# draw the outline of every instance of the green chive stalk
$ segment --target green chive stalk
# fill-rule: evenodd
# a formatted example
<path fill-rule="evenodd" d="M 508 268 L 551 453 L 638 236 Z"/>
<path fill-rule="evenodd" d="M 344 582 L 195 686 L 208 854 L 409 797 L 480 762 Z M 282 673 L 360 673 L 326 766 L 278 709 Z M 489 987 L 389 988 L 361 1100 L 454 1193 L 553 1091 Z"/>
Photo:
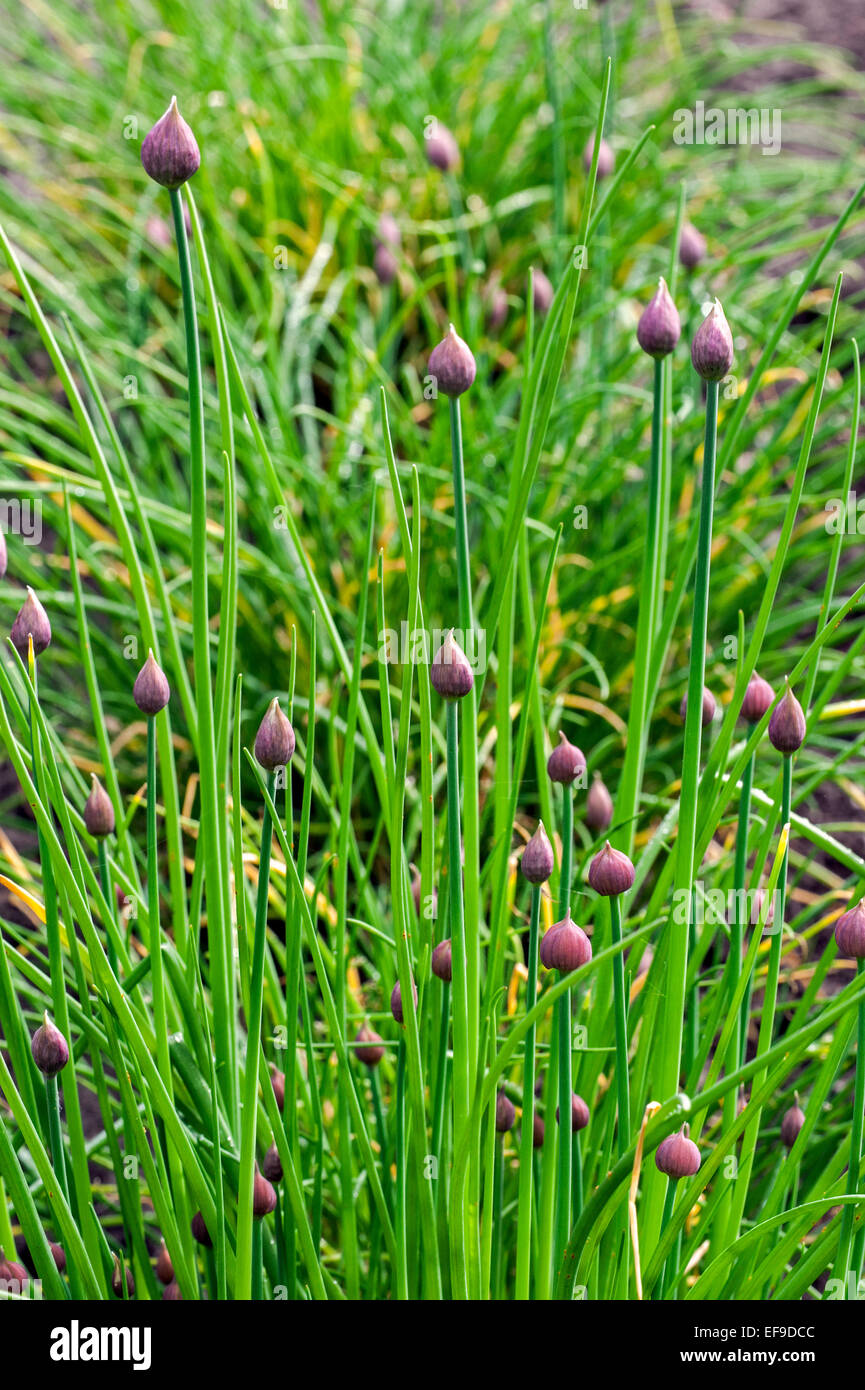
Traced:
<path fill-rule="evenodd" d="M 567 989 L 560 998 L 556 1010 L 556 1025 L 558 1052 L 558 1081 L 559 1113 L 558 1136 L 556 1258 L 564 1251 L 570 1233 L 573 1194 L 572 1189 L 572 1170 L 573 1152 L 571 1119 L 572 1111 L 572 1024 L 571 991 Z M 559 899 L 559 917 L 562 921 L 569 914 L 573 848 L 573 795 L 572 784 L 566 782 L 562 787 L 563 798 L 562 817 L 562 854 Z"/>
<path fill-rule="evenodd" d="M 169 1096 L 173 1095 L 170 1058 L 168 1044 L 168 1029 L 160 922 L 157 828 L 156 802 L 157 798 L 157 773 L 155 716 L 147 716 L 147 756 L 146 821 L 149 942 L 157 1064 Z"/>
<path fill-rule="evenodd" d="M 452 954 L 453 1059 L 454 1137 L 461 1137 L 468 1122 L 470 1098 L 469 1013 L 467 996 L 469 971 L 466 928 L 463 905 L 463 874 L 461 860 L 459 751 L 459 718 L 457 701 L 449 700 L 446 707 L 447 768 L 448 892 Z"/>
<path fill-rule="evenodd" d="M 863 1112 L 865 1108 L 865 1002 L 860 1000 L 857 1011 L 857 1049 L 853 1107 L 850 1132 L 850 1153 L 847 1180 L 847 1192 L 852 1195 L 859 1191 L 859 1176 L 862 1159 L 863 1127 Z M 861 1263 L 861 1253 L 855 1250 L 853 1239 L 853 1228 L 855 1209 L 853 1205 L 846 1205 L 842 1213 L 838 1250 L 834 1271 L 835 1277 L 851 1283 L 854 1297 L 862 1274 Z M 861 958 L 857 963 L 857 972 L 860 982 L 865 974 L 865 962 Z M 859 1254 L 859 1260 L 850 1257 Z"/>
<path fill-rule="evenodd" d="M 519 1195 L 517 1221 L 517 1252 L 515 1298 L 523 1302 L 530 1297 L 530 1277 L 533 1201 L 533 1143 L 535 1087 L 535 1024 L 527 1029 L 524 1046 L 522 1111 L 520 1135 Z M 526 997 L 527 1009 L 531 1009 L 537 1000 L 539 933 L 541 885 L 532 884 L 529 938 L 528 944 Z"/>

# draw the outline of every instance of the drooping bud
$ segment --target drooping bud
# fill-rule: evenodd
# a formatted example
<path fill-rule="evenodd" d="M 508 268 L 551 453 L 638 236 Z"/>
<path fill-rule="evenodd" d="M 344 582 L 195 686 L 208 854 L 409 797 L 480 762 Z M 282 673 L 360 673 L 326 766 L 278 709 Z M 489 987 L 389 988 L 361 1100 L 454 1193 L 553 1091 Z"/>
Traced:
<path fill-rule="evenodd" d="M 27 596 L 13 623 L 10 636 L 12 642 L 25 665 L 28 659 L 28 638 L 32 636 L 34 657 L 38 657 L 48 646 L 51 640 L 51 627 L 46 611 L 32 589 L 27 587 Z"/>
<path fill-rule="evenodd" d="M 274 1186 L 259 1171 L 256 1164 L 253 1186 L 253 1217 L 259 1219 L 271 1213 L 277 1205 L 277 1196 Z"/>
<path fill-rule="evenodd" d="M 608 897 L 617 896 L 627 891 L 633 886 L 635 875 L 634 865 L 626 854 L 612 847 L 608 839 L 604 846 L 591 862 L 588 873 L 588 880 L 591 887 L 602 896 Z"/>
<path fill-rule="evenodd" d="M 592 950 L 590 940 L 584 931 L 574 923 L 569 913 L 562 921 L 552 926 L 545 934 L 541 942 L 539 953 L 541 962 L 546 969 L 557 969 L 564 974 L 568 974 L 586 964 L 592 959 Z"/>
<path fill-rule="evenodd" d="M 371 1068 L 377 1066 L 383 1059 L 385 1055 L 382 1037 L 367 1024 L 363 1023 L 356 1035 L 354 1052 L 359 1061 Z"/>
<path fill-rule="evenodd" d="M 134 1298 L 135 1284 L 132 1272 L 128 1265 L 122 1268 L 120 1258 L 115 1253 L 114 1260 L 114 1268 L 111 1278 L 111 1288 L 116 1298 Z"/>
<path fill-rule="evenodd" d="M 563 731 L 559 731 L 559 745 L 554 748 L 547 761 L 547 774 L 554 783 L 571 784 L 584 774 L 586 769 L 586 760 L 581 750 L 569 742 Z"/>
<path fill-rule="evenodd" d="M 699 376 L 705 381 L 719 382 L 729 373 L 734 357 L 734 347 L 731 331 L 720 302 L 716 298 L 709 313 L 699 327 L 694 337 L 691 348 L 692 363 Z"/>
<path fill-rule="evenodd" d="M 740 711 L 741 717 L 751 724 L 759 723 L 774 702 L 774 693 L 770 684 L 755 672 L 749 682 L 742 703 Z"/>
<path fill-rule="evenodd" d="M 174 1278 L 174 1274 L 173 1263 L 169 1254 L 164 1238 L 161 1243 L 155 1266 L 155 1271 L 158 1279 L 165 1285 L 170 1284 Z"/>
<path fill-rule="evenodd" d="M 539 822 L 537 829 L 527 844 L 522 856 L 520 867 L 524 877 L 532 884 L 542 884 L 550 878 L 554 867 L 554 855 L 553 848 L 544 828 L 543 823 Z"/>
<path fill-rule="evenodd" d="M 608 177 L 613 173 L 615 165 L 615 156 L 613 150 L 606 140 L 602 137 L 599 149 L 597 167 L 597 177 L 599 181 Z M 595 146 L 595 137 L 593 133 L 585 147 L 583 154 L 583 162 L 586 172 L 590 172 Z"/>
<path fill-rule="evenodd" d="M 865 900 L 861 900 L 837 919 L 834 933 L 839 952 L 844 956 L 865 960 Z"/>
<path fill-rule="evenodd" d="M 191 1231 L 196 1242 L 208 1248 L 212 1248 L 212 1242 L 202 1214 L 199 1210 L 193 1217 L 191 1223 Z"/>
<path fill-rule="evenodd" d="M 514 1106 L 503 1090 L 498 1090 L 497 1095 L 495 1113 L 495 1130 L 499 1133 L 504 1133 L 510 1130 L 515 1122 L 516 1112 Z"/>
<path fill-rule="evenodd" d="M 572 1132 L 578 1132 L 587 1126 L 590 1116 L 588 1104 L 576 1092 L 572 1096 L 571 1119 Z M 557 1105 L 556 1112 L 556 1121 L 560 1124 L 560 1111 Z"/>
<path fill-rule="evenodd" d="M 656 292 L 644 310 L 637 326 L 637 338 L 641 348 L 654 359 L 660 359 L 670 354 L 676 346 L 681 335 L 680 318 L 665 281 L 661 276 Z"/>
<path fill-rule="evenodd" d="M 404 1013 L 400 982 L 396 981 L 391 994 L 390 1005 L 392 1014 L 395 1021 L 399 1024 L 404 1024 Z M 416 984 L 412 980 L 412 992 L 414 1001 L 415 1009 L 417 1008 L 418 997 Z"/>
<path fill-rule="evenodd" d="M 465 697 L 473 687 L 474 679 L 471 667 L 464 653 L 455 640 L 452 628 L 447 634 L 441 646 L 434 656 L 430 670 L 430 679 L 434 689 L 446 700 L 457 700 Z"/>
<path fill-rule="evenodd" d="M 445 939 L 436 946 L 432 952 L 431 965 L 432 971 L 435 976 L 446 983 L 450 983 L 452 979 L 452 949 L 450 939 Z"/>
<path fill-rule="evenodd" d="M 789 756 L 798 751 L 804 740 L 806 732 L 805 717 L 801 706 L 790 688 L 789 681 L 785 680 L 785 693 L 773 711 L 769 722 L 768 731 L 769 738 L 774 747 L 784 755 Z"/>
<path fill-rule="evenodd" d="M 163 1301 L 183 1301 L 183 1296 L 177 1280 L 173 1280 L 164 1287 L 162 1295 Z"/>
<path fill-rule="evenodd" d="M 65 1067 L 69 1060 L 69 1047 L 64 1037 L 51 1021 L 46 1010 L 42 1024 L 33 1036 L 31 1046 L 33 1059 L 40 1071 L 48 1078 L 54 1077 Z"/>
<path fill-rule="evenodd" d="M 271 1082 L 278 1109 L 283 1112 L 285 1103 L 285 1074 L 273 1066 L 271 1069 Z"/>
<path fill-rule="evenodd" d="M 703 727 L 708 727 L 714 719 L 716 711 L 716 703 L 714 695 L 708 688 L 704 686 L 702 697 L 701 722 Z M 688 698 L 686 690 L 680 705 L 680 716 L 683 723 L 686 721 Z"/>
<path fill-rule="evenodd" d="M 110 798 L 96 776 L 92 773 L 92 782 L 91 791 L 84 806 L 83 819 L 88 833 L 96 838 L 101 838 L 113 833 L 115 826 L 114 809 Z"/>
<path fill-rule="evenodd" d="M 679 249 L 679 258 L 682 265 L 687 269 L 693 269 L 702 262 L 706 255 L 706 241 L 702 234 L 689 222 L 685 222 L 681 230 Z"/>
<path fill-rule="evenodd" d="M 450 323 L 447 336 L 431 351 L 428 362 L 428 373 L 435 381 L 437 390 L 449 397 L 457 398 L 470 388 L 475 379 L 476 371 L 476 363 L 470 348 L 456 332 L 454 326 Z"/>
<path fill-rule="evenodd" d="M 171 97 L 170 107 L 144 138 L 141 148 L 141 161 L 148 175 L 156 182 L 169 189 L 176 189 L 193 176 L 200 166 L 200 152 L 192 130 L 180 114 L 175 96 Z"/>
<path fill-rule="evenodd" d="M 614 809 L 611 796 L 599 773 L 596 772 L 586 800 L 585 819 L 590 829 L 597 834 L 607 829 L 612 821 Z"/>
<path fill-rule="evenodd" d="M 136 678 L 133 688 L 133 698 L 140 711 L 149 717 L 156 716 L 170 701 L 170 689 L 166 676 L 156 661 L 153 652 L 149 649 L 147 658 Z"/>
<path fill-rule="evenodd" d="M 443 172 L 450 172 L 458 166 L 460 157 L 457 142 L 449 129 L 436 119 L 425 131 L 425 139 L 426 153 L 429 163 Z"/>
<path fill-rule="evenodd" d="M 262 1167 L 264 1176 L 270 1184 L 275 1184 L 282 1180 L 283 1176 L 282 1164 L 276 1143 L 274 1141 L 268 1149 L 265 1155 Z"/>
<path fill-rule="evenodd" d="M 14 1259 L 7 1259 L 4 1250 L 0 1247 L 0 1284 L 7 1286 L 18 1284 L 19 1288 L 26 1284 L 30 1278 L 29 1274 L 25 1267 Z"/>
<path fill-rule="evenodd" d="M 533 306 L 536 314 L 543 317 L 549 310 L 554 300 L 554 291 L 552 283 L 543 271 L 535 269 L 532 276 L 533 294 Z"/>
<path fill-rule="evenodd" d="M 783 1116 L 780 1129 L 780 1133 L 783 1144 L 788 1148 L 792 1148 L 805 1122 L 806 1117 L 799 1105 L 798 1092 L 794 1098 L 794 1104 Z"/>
<path fill-rule="evenodd" d="M 689 1137 L 689 1127 L 686 1123 L 679 1132 L 670 1136 L 659 1145 L 655 1155 L 656 1166 L 663 1173 L 675 1180 L 695 1175 L 701 1166 L 701 1157 L 698 1147 Z"/>
<path fill-rule="evenodd" d="M 274 698 L 268 707 L 257 731 L 254 747 L 255 756 L 260 765 L 268 772 L 272 772 L 281 767 L 285 767 L 293 755 L 296 744 L 295 735 L 290 722 L 279 706 L 278 698 Z"/>

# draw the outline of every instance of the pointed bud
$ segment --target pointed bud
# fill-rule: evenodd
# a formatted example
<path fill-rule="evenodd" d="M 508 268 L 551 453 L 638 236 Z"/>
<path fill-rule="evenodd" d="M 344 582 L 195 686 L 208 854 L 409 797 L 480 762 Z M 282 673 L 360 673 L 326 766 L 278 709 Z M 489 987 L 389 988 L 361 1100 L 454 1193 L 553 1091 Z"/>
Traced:
<path fill-rule="evenodd" d="M 655 1155 L 656 1166 L 663 1173 L 675 1180 L 695 1175 L 700 1167 L 701 1159 L 698 1147 L 689 1137 L 689 1127 L 686 1123 L 679 1133 L 671 1135 L 660 1144 Z"/>
<path fill-rule="evenodd" d="M 179 112 L 176 97 L 172 96 L 169 108 L 143 140 L 141 148 L 141 161 L 148 175 L 156 182 L 169 189 L 177 189 L 197 171 L 200 165 L 200 153 L 192 131 Z"/>
<path fill-rule="evenodd" d="M 270 1184 L 275 1184 L 283 1179 L 283 1169 L 277 1146 L 274 1141 L 268 1149 L 265 1155 L 262 1166 L 264 1176 Z"/>
<path fill-rule="evenodd" d="M 452 398 L 458 397 L 470 388 L 475 379 L 476 367 L 474 356 L 466 343 L 457 334 L 452 323 L 445 338 L 431 351 L 428 363 L 429 374 L 435 379 L 437 389 L 445 395 Z"/>
<path fill-rule="evenodd" d="M 432 953 L 431 966 L 433 974 L 445 983 L 452 983 L 452 949 L 450 939 L 445 939 L 435 947 Z"/>
<path fill-rule="evenodd" d="M 792 1148 L 805 1122 L 806 1117 L 799 1105 L 798 1092 L 794 1099 L 794 1105 L 783 1116 L 780 1129 L 780 1133 L 783 1144 L 788 1148 Z"/>
<path fill-rule="evenodd" d="M 705 238 L 689 221 L 682 225 L 679 248 L 679 258 L 682 265 L 687 269 L 693 269 L 702 262 L 706 255 L 707 248 Z"/>
<path fill-rule="evenodd" d="M 708 727 L 714 719 L 716 711 L 716 703 L 714 695 L 708 688 L 704 686 L 702 698 L 701 723 L 703 727 Z M 680 703 L 680 718 L 684 724 L 687 714 L 688 699 L 687 690 Z"/>
<path fill-rule="evenodd" d="M 434 689 L 445 699 L 456 700 L 465 697 L 473 687 L 474 679 L 471 667 L 464 653 L 454 639 L 453 629 L 451 628 L 433 659 L 430 671 L 430 679 Z"/>
<path fill-rule="evenodd" d="M 131 1270 L 128 1266 L 122 1267 L 119 1257 L 114 1255 L 114 1268 L 111 1279 L 111 1287 L 115 1297 L 121 1299 L 134 1297 L 135 1287 L 134 1277 Z"/>
<path fill-rule="evenodd" d="M 541 316 L 546 315 L 552 305 L 554 297 L 554 289 L 545 272 L 535 269 L 532 276 L 533 292 L 533 305 L 535 313 Z"/>
<path fill-rule="evenodd" d="M 104 837 L 114 832 L 115 826 L 115 818 L 113 806 L 110 798 L 96 776 L 92 773 L 92 787 L 84 807 L 83 816 L 85 826 L 89 834 L 96 838 Z"/>
<path fill-rule="evenodd" d="M 699 375 L 704 381 L 719 382 L 729 373 L 734 357 L 734 347 L 731 331 L 720 302 L 716 298 L 710 311 L 697 330 L 691 346 L 692 364 Z"/>
<path fill-rule="evenodd" d="M 212 1242 L 205 1224 L 202 1213 L 199 1210 L 193 1217 L 191 1223 L 191 1231 L 196 1242 L 208 1248 L 212 1248 Z"/>
<path fill-rule="evenodd" d="M 510 1130 L 515 1122 L 516 1112 L 514 1106 L 503 1090 L 498 1090 L 497 1095 L 495 1113 L 495 1130 L 499 1133 L 504 1133 Z"/>
<path fill-rule="evenodd" d="M 740 714 L 743 719 L 752 724 L 759 723 L 774 702 L 775 697 L 771 685 L 755 672 L 749 682 L 741 705 Z"/>
<path fill-rule="evenodd" d="M 277 1196 L 274 1186 L 259 1171 L 256 1164 L 253 1186 L 253 1218 L 261 1219 L 271 1213 L 277 1205 Z"/>
<path fill-rule="evenodd" d="M 295 750 L 296 742 L 294 732 L 288 719 L 279 706 L 278 699 L 273 698 L 260 724 L 255 740 L 254 751 L 256 759 L 263 768 L 270 772 L 287 765 Z"/>
<path fill-rule="evenodd" d="M 549 756 L 547 764 L 547 774 L 554 783 L 571 784 L 584 774 L 586 769 L 586 760 L 581 750 L 569 742 L 564 733 L 560 731 L 558 745 Z"/>
<path fill-rule="evenodd" d="M 599 181 L 608 177 L 613 173 L 615 165 L 615 156 L 613 150 L 606 140 L 602 138 L 598 154 L 597 177 Z M 595 136 L 592 134 L 583 152 L 583 162 L 586 173 L 590 172 L 594 152 Z"/>
<path fill-rule="evenodd" d="M 619 895 L 627 891 L 633 886 L 635 875 L 634 865 L 626 854 L 613 848 L 608 839 L 604 846 L 591 862 L 588 873 L 588 880 L 591 887 L 602 896 L 610 897 Z"/>
<path fill-rule="evenodd" d="M 794 695 L 789 685 L 789 681 L 785 679 L 785 693 L 773 711 L 768 728 L 769 738 L 775 748 L 786 756 L 790 756 L 800 748 L 804 740 L 806 732 L 805 718 L 801 705 Z"/>
<path fill-rule="evenodd" d="M 48 646 L 51 640 L 51 627 L 46 611 L 32 589 L 27 587 L 27 596 L 13 623 L 11 631 L 11 640 L 25 665 L 28 659 L 28 637 L 32 636 L 34 657 L 38 657 Z"/>
<path fill-rule="evenodd" d="M 588 1104 L 575 1092 L 572 1097 L 572 1107 L 571 1122 L 572 1132 L 578 1132 L 587 1126 L 590 1116 Z M 556 1112 L 556 1121 L 560 1124 L 560 1111 L 557 1105 Z"/>
<path fill-rule="evenodd" d="M 356 1034 L 354 1052 L 359 1061 L 371 1068 L 377 1066 L 385 1056 L 385 1049 L 383 1045 L 381 1036 L 371 1028 L 368 1024 L 364 1023 Z"/>
<path fill-rule="evenodd" d="M 31 1044 L 32 1056 L 38 1068 L 47 1077 L 54 1077 L 65 1067 L 69 1060 L 69 1047 L 63 1036 L 50 1019 L 46 1010 L 42 1024 L 33 1036 Z"/>
<path fill-rule="evenodd" d="M 606 830 L 612 822 L 614 810 L 611 796 L 599 773 L 596 772 L 587 797 L 585 813 L 585 820 L 590 829 L 597 834 Z"/>
<path fill-rule="evenodd" d="M 836 922 L 834 934 L 838 949 L 842 956 L 851 957 L 858 960 L 865 959 L 865 901 L 860 900 L 856 905 L 846 911 Z"/>
<path fill-rule="evenodd" d="M 425 140 L 426 154 L 429 163 L 443 172 L 450 172 L 458 166 L 460 157 L 457 142 L 449 129 L 437 120 L 432 122 L 425 132 Z"/>
<path fill-rule="evenodd" d="M 547 970 L 557 969 L 563 974 L 568 974 L 586 964 L 592 959 L 592 950 L 590 940 L 584 931 L 574 923 L 568 914 L 562 921 L 552 926 L 545 934 L 541 942 L 539 954 L 541 962 Z"/>
<path fill-rule="evenodd" d="M 133 688 L 133 698 L 140 711 L 149 717 L 153 717 L 167 705 L 170 699 L 170 689 L 166 676 L 156 661 L 151 648 L 146 660 L 136 678 Z"/>
<path fill-rule="evenodd" d="M 393 987 L 390 1002 L 391 1010 L 394 1020 L 399 1024 L 404 1024 L 404 1013 L 400 982 L 398 980 Z M 416 986 L 412 980 L 412 992 L 414 1001 L 415 1009 L 417 1008 L 418 996 Z"/>
<path fill-rule="evenodd" d="M 658 283 L 658 288 L 643 312 L 637 327 L 637 338 L 641 348 L 654 359 L 660 359 L 670 354 L 677 344 L 681 335 L 681 326 L 678 312 L 670 294 L 665 280 L 661 277 Z"/>
<path fill-rule="evenodd" d="M 522 856 L 520 867 L 523 875 L 530 883 L 537 885 L 546 882 L 552 874 L 555 862 L 553 848 L 544 828 L 543 823 L 539 822 L 537 829 L 527 844 Z"/>
<path fill-rule="evenodd" d="M 155 1265 L 155 1271 L 158 1278 L 164 1285 L 170 1284 L 174 1278 L 174 1274 L 173 1263 L 167 1249 L 164 1239 L 161 1242 L 160 1250 Z"/>

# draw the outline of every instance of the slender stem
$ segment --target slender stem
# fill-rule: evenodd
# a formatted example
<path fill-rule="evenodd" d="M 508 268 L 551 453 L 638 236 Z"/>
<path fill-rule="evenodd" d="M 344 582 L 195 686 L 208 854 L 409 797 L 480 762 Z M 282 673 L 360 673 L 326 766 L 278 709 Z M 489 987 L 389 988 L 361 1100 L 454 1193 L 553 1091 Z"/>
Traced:
<path fill-rule="evenodd" d="M 252 1245 L 252 1301 L 261 1301 L 263 1297 L 263 1218 L 254 1218 L 253 1222 Z"/>
<path fill-rule="evenodd" d="M 404 1038 L 400 1038 L 397 1065 L 395 1157 L 396 1175 L 396 1209 L 395 1232 L 397 1255 L 397 1297 L 404 1302 L 409 1299 L 406 1218 L 406 1138 L 405 1111 L 406 1051 Z"/>
<path fill-rule="evenodd" d="M 619 952 L 614 958 L 613 968 L 616 1048 L 616 1074 L 618 1117 L 617 1132 L 617 1149 L 620 1157 L 628 1150 L 630 1142 L 630 1113 L 628 1059 L 628 1026 L 623 953 Z M 611 896 L 609 900 L 611 923 L 611 943 L 614 947 L 622 942 L 621 904 L 618 896 Z"/>
<path fill-rule="evenodd" d="M 558 1048 L 558 1094 L 559 1098 L 556 1247 L 556 1257 L 564 1250 L 570 1233 L 572 1204 L 572 1092 L 572 1032 L 571 991 L 566 991 L 559 999 L 556 1011 L 556 1025 Z M 563 789 L 562 834 L 562 856 L 559 901 L 560 920 L 569 915 L 573 844 L 573 793 L 571 785 L 565 784 Z"/>
<path fill-rule="evenodd" d="M 51 1161 L 62 1193 L 68 1200 L 68 1186 L 61 1124 L 58 1082 L 57 1076 L 46 1077 L 46 1093 L 48 1113 Z"/>
<path fill-rule="evenodd" d="M 859 1189 L 859 1174 L 862 1160 L 863 1116 L 865 1109 L 865 1003 L 859 1002 L 857 1017 L 857 1050 L 853 1108 L 851 1120 L 850 1149 L 847 1186 L 848 1193 L 855 1194 Z M 835 1277 L 850 1283 L 846 1297 L 856 1297 L 862 1270 L 859 1265 L 850 1259 L 853 1248 L 853 1228 L 855 1209 L 852 1204 L 844 1207 L 841 1219 L 838 1252 L 834 1271 Z M 860 959 L 857 963 L 857 972 L 860 978 L 865 974 L 865 961 Z"/>
<path fill-rule="evenodd" d="M 494 1190 L 493 1237 L 490 1295 L 491 1300 L 499 1300 L 502 1292 L 504 1236 L 503 1227 L 505 1171 L 504 1151 L 505 1135 L 496 1135 L 496 1142 Z"/>
<path fill-rule="evenodd" d="M 531 1238 L 533 1202 L 533 1160 L 535 1057 L 535 1027 L 533 1023 L 526 1033 L 524 1051 L 522 1111 L 520 1135 L 519 1197 L 517 1219 L 517 1256 L 515 1298 L 520 1301 L 528 1300 L 530 1291 Z M 538 955 L 541 885 L 533 884 L 532 888 L 527 967 L 526 1001 L 529 1009 L 537 1000 Z"/>
<path fill-rule="evenodd" d="M 463 906 L 460 822 L 458 703 L 449 700 L 446 715 L 447 742 L 448 856 L 448 897 L 450 912 L 452 963 L 454 1129 L 456 1139 L 461 1136 L 468 1120 L 470 1091 L 469 1044 L 469 1027 L 467 993 L 468 970 Z"/>
<path fill-rule="evenodd" d="M 157 775 L 155 717 L 147 717 L 147 787 L 146 820 L 149 943 L 157 1064 L 168 1094 L 173 1095 L 168 1039 L 168 1031 L 160 921 L 156 802 L 157 798 Z"/>
<path fill-rule="evenodd" d="M 747 864 L 748 832 L 750 817 L 750 805 L 754 774 L 755 756 L 753 752 L 743 772 L 739 808 L 734 870 L 735 908 L 730 952 L 733 963 L 730 984 L 732 991 L 740 968 L 744 938 L 744 908 Z M 741 1003 L 740 1027 L 734 1056 L 731 1045 L 730 1065 L 735 1069 L 742 1064 L 745 1057 L 750 1013 L 751 991 L 750 982 Z"/>

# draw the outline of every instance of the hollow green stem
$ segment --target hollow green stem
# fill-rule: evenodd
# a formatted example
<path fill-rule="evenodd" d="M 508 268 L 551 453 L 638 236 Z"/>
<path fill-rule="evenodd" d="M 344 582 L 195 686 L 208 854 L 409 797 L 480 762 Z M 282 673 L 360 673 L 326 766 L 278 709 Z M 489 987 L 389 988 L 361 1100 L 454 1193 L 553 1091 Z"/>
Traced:
<path fill-rule="evenodd" d="M 520 1301 L 528 1300 L 530 1293 L 530 1276 L 533 1199 L 533 1152 L 536 1025 L 532 1024 L 526 1034 L 524 1046 L 522 1112 L 520 1134 L 519 1197 L 517 1219 L 517 1256 L 515 1298 Z M 532 1007 L 537 997 L 538 957 L 541 886 L 536 884 L 532 886 L 530 923 L 527 961 L 527 977 L 526 996 L 528 1009 Z"/>
<path fill-rule="evenodd" d="M 572 1115 L 572 1025 L 571 992 L 567 990 L 559 999 L 556 1011 L 556 1024 L 558 1051 L 558 1084 L 559 1112 L 558 1135 L 556 1257 L 564 1250 L 571 1228 L 572 1194 L 572 1161 L 573 1155 L 571 1119 Z M 565 784 L 563 788 L 562 833 L 562 854 L 559 905 L 560 920 L 569 915 L 573 844 L 573 793 L 571 785 Z"/>
<path fill-rule="evenodd" d="M 461 859 L 459 753 L 459 707 L 457 701 L 448 701 L 446 714 L 447 756 L 448 899 L 450 910 L 452 961 L 453 1057 L 454 1122 L 455 1137 L 461 1135 L 468 1120 L 470 1088 L 469 1043 L 469 1025 L 467 991 L 468 962 L 463 905 L 463 877 Z"/>
<path fill-rule="evenodd" d="M 618 1111 L 617 1138 L 618 1153 L 620 1157 L 628 1150 L 630 1142 L 630 1114 L 628 1056 L 628 1024 L 623 953 L 619 951 L 613 959 L 614 1004 L 615 1012 L 617 1107 Z M 622 938 L 621 907 L 619 897 L 614 895 L 609 898 L 611 925 L 611 945 L 620 945 Z"/>
<path fill-rule="evenodd" d="M 853 1194 L 859 1191 L 859 1174 L 862 1160 L 863 1116 L 865 1109 L 865 1003 L 859 1002 L 857 1016 L 857 1050 L 853 1108 L 850 1132 L 850 1152 L 847 1187 L 848 1193 Z M 852 1286 L 848 1288 L 847 1297 L 855 1297 L 862 1271 L 860 1265 L 850 1258 L 854 1250 L 853 1233 L 855 1209 L 851 1204 L 843 1209 L 834 1275 Z M 865 961 L 860 959 L 857 963 L 857 972 L 860 978 L 865 974 Z"/>
<path fill-rule="evenodd" d="M 64 1148 L 62 1136 L 58 1082 L 57 1076 L 46 1077 L 46 1092 L 49 1126 L 50 1151 L 52 1164 L 63 1195 L 68 1199 L 68 1187 Z"/>
<path fill-rule="evenodd" d="M 160 923 L 157 824 L 156 806 L 157 798 L 157 774 L 155 717 L 147 717 L 147 792 L 146 815 L 149 948 L 150 954 L 157 1064 L 168 1094 L 173 1095 L 168 1040 L 168 1029 Z"/>

